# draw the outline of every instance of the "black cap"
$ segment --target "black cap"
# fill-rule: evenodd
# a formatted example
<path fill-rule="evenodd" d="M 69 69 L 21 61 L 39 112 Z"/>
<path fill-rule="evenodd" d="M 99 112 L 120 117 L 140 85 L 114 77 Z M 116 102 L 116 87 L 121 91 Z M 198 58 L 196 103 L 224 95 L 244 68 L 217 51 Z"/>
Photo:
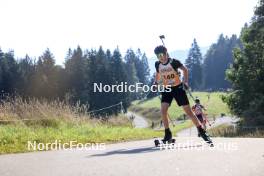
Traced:
<path fill-rule="evenodd" d="M 162 45 L 158 46 L 154 49 L 154 52 L 156 55 L 160 53 L 166 54 L 167 52 L 167 48 Z"/>
<path fill-rule="evenodd" d="M 195 100 L 195 103 L 200 103 L 200 101 L 197 97 Z"/>

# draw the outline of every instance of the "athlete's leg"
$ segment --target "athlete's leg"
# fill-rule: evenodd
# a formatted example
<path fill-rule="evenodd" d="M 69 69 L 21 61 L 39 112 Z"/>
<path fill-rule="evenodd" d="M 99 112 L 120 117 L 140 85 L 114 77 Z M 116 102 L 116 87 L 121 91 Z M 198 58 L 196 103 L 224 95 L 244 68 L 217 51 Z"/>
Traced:
<path fill-rule="evenodd" d="M 195 126 L 197 127 L 201 126 L 201 124 L 197 117 L 196 116 L 191 109 L 190 105 L 183 105 L 183 107 L 182 105 L 183 109 L 187 115 L 189 117 L 190 117 Z"/>
<path fill-rule="evenodd" d="M 206 130 L 206 122 L 204 120 L 203 125 L 204 130 Z"/>
<path fill-rule="evenodd" d="M 201 136 L 207 143 L 212 144 L 212 141 L 208 135 L 205 130 L 202 126 L 202 125 L 195 114 L 191 111 L 191 109 L 189 105 L 184 105 L 183 108 L 186 113 L 191 119 L 196 126 L 198 131 L 198 136 Z"/>
<path fill-rule="evenodd" d="M 205 130 L 203 129 L 201 124 L 196 115 L 193 113 L 189 104 L 189 101 L 187 97 L 186 93 L 183 89 L 179 87 L 178 91 L 176 92 L 175 97 L 176 100 L 178 105 L 183 107 L 183 109 L 188 116 L 189 116 L 194 124 L 197 128 L 198 132 L 201 136 L 207 143 L 212 144 L 212 142 L 210 138 L 207 134 Z"/>
<path fill-rule="evenodd" d="M 162 119 L 164 126 L 165 129 L 169 128 L 168 113 L 168 109 L 170 105 L 171 104 L 167 103 L 163 102 L 162 104 L 161 102 L 161 113 Z"/>
<path fill-rule="evenodd" d="M 167 103 L 163 102 L 162 104 L 161 102 L 161 111 L 162 119 L 164 126 L 165 130 L 165 134 L 163 140 L 164 143 L 171 140 L 172 138 L 172 134 L 169 127 L 168 114 L 168 109 L 170 105 L 171 104 Z"/>
<path fill-rule="evenodd" d="M 186 92 L 183 88 L 182 85 L 178 85 L 180 86 L 177 86 L 177 90 L 176 88 L 175 91 L 173 95 L 178 105 L 178 106 L 182 106 L 183 108 L 183 109 L 189 118 L 191 118 L 192 121 L 195 125 L 197 127 L 201 126 L 201 124 L 198 119 L 195 115 L 191 109 L 191 107 L 190 107 L 188 98 L 186 94 Z"/>

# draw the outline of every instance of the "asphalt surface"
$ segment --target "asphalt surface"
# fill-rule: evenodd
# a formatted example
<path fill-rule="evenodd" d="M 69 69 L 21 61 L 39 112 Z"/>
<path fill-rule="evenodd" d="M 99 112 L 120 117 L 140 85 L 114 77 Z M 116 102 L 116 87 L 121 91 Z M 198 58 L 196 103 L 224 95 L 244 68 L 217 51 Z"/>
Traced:
<path fill-rule="evenodd" d="M 233 124 L 238 120 L 229 116 L 223 116 L 225 117 L 220 117 L 216 118 L 216 120 L 212 122 L 211 123 L 210 121 L 211 125 L 210 127 L 207 123 L 207 129 L 208 129 L 224 124 L 234 125 Z M 196 127 L 190 127 L 192 128 L 185 129 L 177 133 L 177 136 L 180 137 L 194 137 L 198 136 L 198 132 Z"/>
<path fill-rule="evenodd" d="M 264 139 L 248 138 L 212 138 L 216 146 L 212 148 L 205 144 L 201 143 L 201 139 L 196 137 L 178 137 L 175 147 L 159 149 L 154 147 L 153 140 L 146 140 L 106 145 L 98 150 L 90 150 L 80 149 L 51 151 L 16 154 L 0 155 L 0 176 L 71 176 L 75 175 L 82 176 L 133 176 L 137 175 L 142 176 L 201 176 L 264 176 Z"/>

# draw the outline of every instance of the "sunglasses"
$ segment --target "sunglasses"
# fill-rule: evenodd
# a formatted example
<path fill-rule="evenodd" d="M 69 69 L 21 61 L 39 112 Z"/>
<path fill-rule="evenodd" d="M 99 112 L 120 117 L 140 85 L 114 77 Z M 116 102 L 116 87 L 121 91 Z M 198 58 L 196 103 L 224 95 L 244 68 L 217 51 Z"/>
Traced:
<path fill-rule="evenodd" d="M 160 53 L 156 55 L 159 60 L 160 58 L 165 56 L 165 54 L 164 53 Z"/>

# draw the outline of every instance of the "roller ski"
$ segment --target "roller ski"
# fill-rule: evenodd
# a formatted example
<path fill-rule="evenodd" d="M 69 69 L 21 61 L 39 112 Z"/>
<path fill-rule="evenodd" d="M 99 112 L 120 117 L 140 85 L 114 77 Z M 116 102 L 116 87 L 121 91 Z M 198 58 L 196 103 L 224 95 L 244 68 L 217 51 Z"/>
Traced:
<path fill-rule="evenodd" d="M 202 127 L 198 127 L 197 130 L 198 128 L 198 136 L 203 138 L 204 141 L 208 144 L 209 144 L 210 147 L 213 147 L 214 145 L 210 137 Z"/>
<path fill-rule="evenodd" d="M 159 147 L 163 145 L 174 145 L 176 141 L 173 137 L 172 139 L 165 141 L 163 138 L 162 140 L 156 139 L 154 141 L 155 147 Z"/>

